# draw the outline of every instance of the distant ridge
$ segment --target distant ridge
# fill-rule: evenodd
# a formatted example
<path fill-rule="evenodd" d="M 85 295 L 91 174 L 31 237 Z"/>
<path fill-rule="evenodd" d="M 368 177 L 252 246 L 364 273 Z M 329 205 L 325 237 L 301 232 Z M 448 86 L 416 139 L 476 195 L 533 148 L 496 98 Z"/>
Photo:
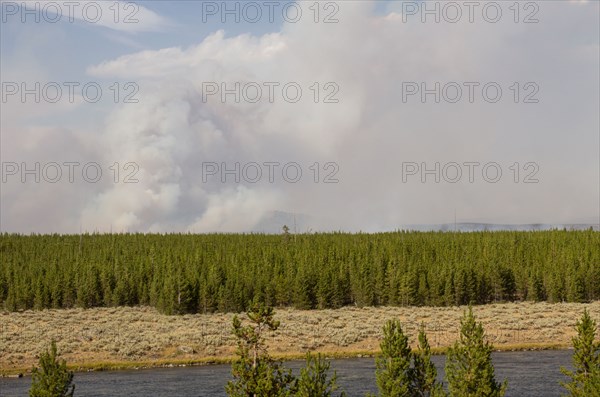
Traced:
<path fill-rule="evenodd" d="M 584 223 L 546 224 L 541 223 L 519 224 L 504 224 L 469 222 L 459 222 L 461 223 L 427 224 L 421 224 L 399 225 L 396 230 L 423 231 L 454 231 L 467 232 L 490 231 L 537 231 L 557 229 L 562 230 L 586 230 L 591 228 L 596 231 L 600 231 L 598 224 Z M 272 211 L 267 213 L 255 227 L 250 232 L 273 234 L 277 234 L 282 233 L 283 226 L 287 225 L 290 233 L 307 233 L 321 230 L 316 225 L 315 219 L 309 215 L 300 213 L 293 213 L 282 211 Z"/>
<path fill-rule="evenodd" d="M 596 231 L 600 230 L 597 224 L 576 223 L 572 224 L 505 224 L 483 223 L 447 223 L 445 224 L 419 225 L 406 225 L 399 228 L 402 230 L 427 231 L 458 231 L 463 232 L 486 231 L 537 231 L 557 229 L 576 230 L 586 230 L 591 228 Z"/>

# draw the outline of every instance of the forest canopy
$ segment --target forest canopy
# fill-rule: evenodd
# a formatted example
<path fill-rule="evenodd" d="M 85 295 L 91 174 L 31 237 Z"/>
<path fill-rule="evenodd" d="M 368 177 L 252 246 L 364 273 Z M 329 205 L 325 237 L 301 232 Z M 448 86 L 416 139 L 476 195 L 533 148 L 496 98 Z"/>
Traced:
<path fill-rule="evenodd" d="M 591 230 L 583 231 L 554 230 L 530 232 L 396 232 L 373 234 L 330 233 L 293 235 L 235 234 L 158 234 L 0 235 L 0 307 L 10 311 L 51 308 L 150 305 L 167 314 L 245 311 L 254 300 L 272 306 L 290 306 L 303 309 L 334 308 L 343 306 L 408 305 L 445 306 L 521 300 L 559 302 L 580 302 L 600 299 L 600 233 Z"/>

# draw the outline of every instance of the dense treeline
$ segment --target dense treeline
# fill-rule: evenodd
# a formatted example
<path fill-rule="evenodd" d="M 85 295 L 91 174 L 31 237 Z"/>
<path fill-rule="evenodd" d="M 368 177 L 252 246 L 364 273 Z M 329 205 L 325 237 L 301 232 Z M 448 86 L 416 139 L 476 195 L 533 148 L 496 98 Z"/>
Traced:
<path fill-rule="evenodd" d="M 29 309 L 132 305 L 151 305 L 166 313 L 244 311 L 254 299 L 272 306 L 293 306 L 299 308 L 334 308 L 346 305 L 455 305 L 471 303 L 480 304 L 496 301 L 536 300 L 579 302 L 600 299 L 600 233 L 592 231 L 553 231 L 537 232 L 485 232 L 463 233 L 431 232 L 401 232 L 374 234 L 231 235 L 221 234 L 203 235 L 181 234 L 156 235 L 138 234 L 30 235 L 0 234 L 0 306 L 11 311 Z"/>

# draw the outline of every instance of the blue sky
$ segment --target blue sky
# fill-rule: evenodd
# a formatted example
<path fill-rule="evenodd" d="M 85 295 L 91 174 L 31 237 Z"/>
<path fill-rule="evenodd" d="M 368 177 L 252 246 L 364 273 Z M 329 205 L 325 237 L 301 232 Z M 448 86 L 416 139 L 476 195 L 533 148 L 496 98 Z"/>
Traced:
<path fill-rule="evenodd" d="M 209 34 L 220 29 L 225 30 L 227 37 L 249 32 L 256 35 L 278 31 L 282 22 L 281 18 L 271 24 L 265 17 L 257 23 L 233 23 L 233 19 L 229 16 L 229 23 L 222 23 L 218 16 L 207 17 L 208 22 L 202 23 L 203 1 L 149 1 L 135 3 L 152 11 L 164 19 L 166 26 L 148 26 L 149 31 L 129 32 L 96 25 L 80 20 L 72 22 L 67 21 L 67 7 L 60 7 L 65 12 L 64 19 L 57 23 L 21 23 L 21 11 L 16 15 L 5 15 L 6 22 L 2 23 L 2 57 L 6 60 L 22 55 L 43 64 L 55 73 L 78 77 L 87 66 L 98 63 L 105 59 L 112 59 L 141 49 L 154 50 L 173 46 L 186 47 L 199 43 Z M 122 18 L 133 10 L 123 10 Z M 70 62 L 63 62 L 66 57 Z"/>
<path fill-rule="evenodd" d="M 24 3 L 3 0 L 3 9 L 4 17 L 2 25 L 2 58 L 6 60 L 22 56 L 25 60 L 42 64 L 56 76 L 80 77 L 87 66 L 98 63 L 105 59 L 112 59 L 139 50 L 155 50 L 168 47 L 188 47 L 199 43 L 210 34 L 218 30 L 224 30 L 227 38 L 245 33 L 260 35 L 280 31 L 284 22 L 281 10 L 292 1 L 275 2 L 273 23 L 267 16 L 269 8 L 262 5 L 263 17 L 257 22 L 250 22 L 240 16 L 240 23 L 235 23 L 234 15 L 223 15 L 222 1 L 212 2 L 185 0 L 162 1 L 158 0 L 132 2 L 151 11 L 162 18 L 164 24 L 152 24 L 140 31 L 131 32 L 100 26 L 80 20 L 67 22 L 69 8 L 58 2 L 64 14 L 62 19 L 57 23 L 45 23 L 42 15 L 40 23 L 21 23 L 22 9 L 15 15 L 7 15 L 7 3 L 16 4 Z M 373 11 L 382 14 L 396 2 L 376 1 Z M 207 3 L 215 4 L 219 7 L 216 15 L 208 14 L 204 23 L 203 17 L 209 9 Z M 304 0 L 304 13 L 310 13 L 308 9 L 314 2 Z M 120 19 L 131 13 L 134 9 L 122 9 Z M 238 3 L 241 10 L 244 2 L 231 2 L 229 4 Z M 102 16 L 110 19 L 114 14 L 109 13 Z M 30 15 L 25 17 L 30 22 L 34 17 Z M 76 7 L 73 14 L 80 15 Z M 133 16 L 140 19 L 138 11 Z M 145 25 L 145 20 L 141 18 L 140 23 Z M 221 18 L 226 18 L 226 23 L 222 22 Z M 112 1 L 103 1 L 110 5 Z M 63 62 L 67 57 L 70 62 Z"/>

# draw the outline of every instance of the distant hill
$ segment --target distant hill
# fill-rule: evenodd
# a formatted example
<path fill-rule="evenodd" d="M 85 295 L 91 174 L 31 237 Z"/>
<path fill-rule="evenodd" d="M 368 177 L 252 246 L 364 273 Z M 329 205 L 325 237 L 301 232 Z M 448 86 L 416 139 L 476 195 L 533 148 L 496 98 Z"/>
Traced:
<path fill-rule="evenodd" d="M 484 231 L 525 231 L 548 230 L 556 229 L 579 230 L 585 230 L 591 228 L 597 231 L 599 230 L 598 225 L 590 224 L 504 224 L 482 223 L 455 223 L 450 224 L 416 225 L 406 225 L 399 228 L 404 230 L 427 231 L 454 231 L 454 230 L 463 232 Z"/>
<path fill-rule="evenodd" d="M 585 223 L 553 224 L 504 224 L 488 223 L 463 222 L 459 223 L 399 225 L 397 229 L 402 230 L 427 231 L 457 231 L 464 232 L 487 231 L 530 231 L 560 229 L 575 230 L 585 230 L 591 228 L 596 231 L 600 230 L 597 224 Z M 295 214 L 283 211 L 271 211 L 261 219 L 261 220 L 250 232 L 273 234 L 278 234 L 282 232 L 283 225 L 287 225 L 292 233 L 305 233 L 313 231 L 321 231 L 315 226 L 314 218 L 309 215 L 298 213 Z"/>

